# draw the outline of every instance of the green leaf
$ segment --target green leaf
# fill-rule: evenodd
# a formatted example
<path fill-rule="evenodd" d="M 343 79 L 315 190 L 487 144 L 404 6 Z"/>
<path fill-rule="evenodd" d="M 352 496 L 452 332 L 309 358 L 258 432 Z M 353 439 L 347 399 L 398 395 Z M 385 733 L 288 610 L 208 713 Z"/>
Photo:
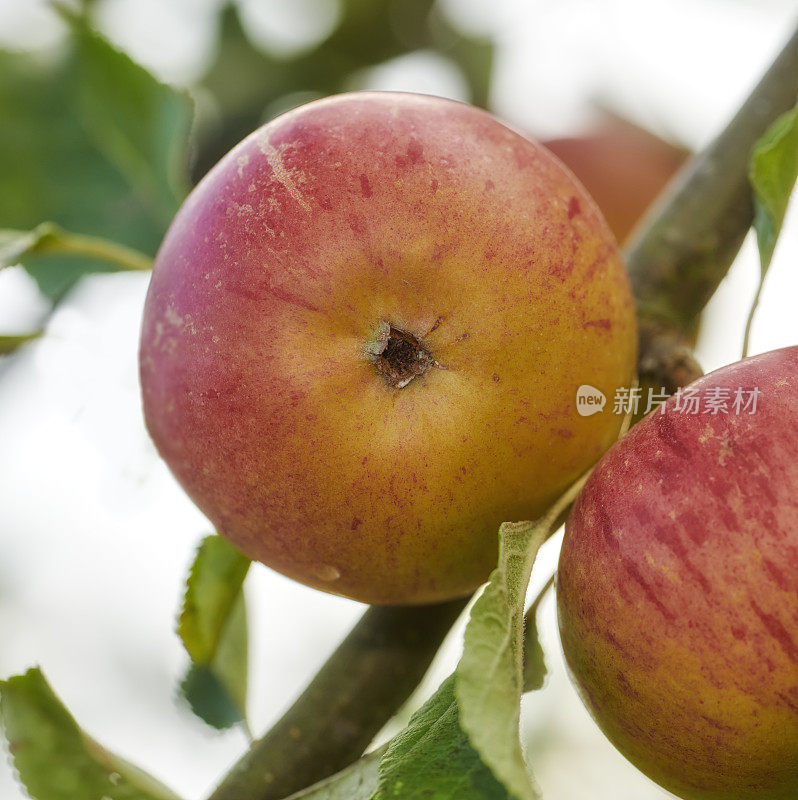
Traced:
<path fill-rule="evenodd" d="M 752 322 L 784 219 L 792 191 L 798 176 L 798 105 L 793 110 L 784 114 L 776 120 L 754 146 L 749 167 L 749 178 L 754 194 L 754 228 L 756 232 L 760 257 L 760 281 L 747 321 L 744 340 L 743 355 L 747 354 Z"/>
<path fill-rule="evenodd" d="M 378 779 L 378 764 L 385 750 L 384 746 L 363 757 L 345 769 L 315 784 L 292 795 L 285 800 L 370 800 L 377 787 Z"/>
<path fill-rule="evenodd" d="M 523 693 L 537 690 L 543 687 L 547 673 L 544 653 L 539 638 L 537 622 L 537 613 L 540 601 L 551 584 L 547 584 L 541 592 L 534 604 L 530 607 L 525 616 L 524 625 Z"/>
<path fill-rule="evenodd" d="M 153 255 L 181 198 L 187 169 L 185 153 L 191 110 L 187 97 L 161 84 L 79 21 L 73 20 L 72 33 L 62 53 L 43 59 L 28 54 L 0 52 L 0 164 L 0 228 L 31 230 L 48 219 L 71 231 L 102 237 Z M 48 297 L 58 299 L 82 274 L 113 270 L 118 267 L 99 259 L 48 255 L 24 265 Z M 130 121 L 136 110 L 142 115 L 135 123 Z"/>
<path fill-rule="evenodd" d="M 391 741 L 379 768 L 380 785 L 372 800 L 386 800 L 399 797 L 414 800 L 536 800 L 538 796 L 525 766 L 519 739 L 520 699 L 524 686 L 524 601 L 531 572 L 539 547 L 554 530 L 561 514 L 572 504 L 588 477 L 586 472 L 552 506 L 537 522 L 503 523 L 499 533 L 499 561 L 486 588 L 473 607 L 465 636 L 464 651 L 455 673 L 446 680 L 431 699 L 412 717 L 408 727 Z M 542 683 L 543 674 L 530 679 L 530 684 Z"/>
<path fill-rule="evenodd" d="M 205 537 L 199 548 L 188 578 L 185 598 L 178 625 L 178 632 L 193 663 L 180 686 L 193 711 L 208 724 L 221 729 L 246 720 L 248 671 L 247 666 L 247 622 L 243 583 L 251 562 L 219 535 Z"/>
<path fill-rule="evenodd" d="M 770 262 L 778 235 L 785 216 L 790 196 L 798 174 L 798 107 L 778 118 L 754 147 L 750 168 L 750 179 L 755 195 L 756 216 L 755 223 L 761 260 L 764 269 Z"/>
<path fill-rule="evenodd" d="M 539 796 L 531 783 L 523 757 L 518 733 L 520 720 L 520 700 L 523 690 L 523 640 L 525 595 L 532 569 L 538 550 L 549 534 L 549 525 L 544 522 L 503 523 L 499 532 L 499 562 L 486 588 L 473 607 L 465 635 L 464 651 L 456 672 L 456 689 L 462 725 L 475 749 L 494 774 L 515 796 L 524 800 L 534 800 Z"/>
<path fill-rule="evenodd" d="M 40 670 L 33 669 L 0 684 L 0 709 L 12 759 L 22 783 L 34 800 L 101 800 L 179 800 L 178 796 L 158 781 L 102 747 L 84 733 L 51 689 Z"/>
<path fill-rule="evenodd" d="M 0 356 L 8 355 L 14 352 L 23 345 L 42 336 L 43 331 L 39 330 L 31 333 L 18 335 L 0 335 Z"/>
<path fill-rule="evenodd" d="M 218 729 L 228 728 L 237 723 L 245 721 L 247 697 L 247 657 L 248 651 L 245 595 L 240 592 L 222 632 L 217 650 L 209 663 L 192 663 L 181 685 L 181 691 L 195 714 L 210 725 Z"/>
<path fill-rule="evenodd" d="M 451 675 L 441 686 L 427 703 L 413 715 L 407 728 L 391 741 L 379 765 L 379 788 L 372 800 L 388 800 L 395 797 L 404 800 L 508 800 L 513 797 L 496 779 L 489 768 L 483 763 L 460 726 L 458 704 L 455 695 L 455 676 Z"/>
<path fill-rule="evenodd" d="M 187 158 L 187 141 L 191 118 L 191 104 L 187 95 L 161 83 L 128 56 L 113 47 L 105 38 L 89 27 L 82 17 L 59 6 L 60 13 L 70 25 L 73 32 L 76 61 L 76 95 L 82 123 L 98 148 L 119 171 L 143 199 L 164 227 L 168 225 L 189 188 L 185 168 Z"/>

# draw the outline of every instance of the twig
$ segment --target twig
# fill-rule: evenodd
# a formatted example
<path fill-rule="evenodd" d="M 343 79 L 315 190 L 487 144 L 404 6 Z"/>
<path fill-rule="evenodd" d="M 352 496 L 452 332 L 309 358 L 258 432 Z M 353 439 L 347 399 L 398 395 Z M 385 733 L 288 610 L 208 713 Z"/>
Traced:
<path fill-rule="evenodd" d="M 153 262 L 151 258 L 136 250 L 112 241 L 103 238 L 62 231 L 58 228 L 58 236 L 44 239 L 36 249 L 36 254 L 60 254 L 91 257 L 114 264 L 127 270 L 138 271 L 150 271 L 153 267 Z"/>
<path fill-rule="evenodd" d="M 436 605 L 408 607 L 371 607 L 286 714 L 265 736 L 256 742 L 211 795 L 211 800 L 278 800 L 327 777 L 360 757 L 374 737 L 407 699 L 421 680 L 446 634 L 467 603 L 467 598 Z"/>
<path fill-rule="evenodd" d="M 702 375 L 703 371 L 694 356 L 685 334 L 661 321 L 639 318 L 638 323 L 639 348 L 638 363 L 639 384 L 659 389 L 663 387 L 668 395 L 673 394 L 677 388 L 688 385 Z"/>
<path fill-rule="evenodd" d="M 798 96 L 798 34 L 796 30 L 768 71 L 724 131 L 701 153 L 689 161 L 634 234 L 626 250 L 626 261 L 638 306 L 640 322 L 640 381 L 664 386 L 670 391 L 701 375 L 700 369 L 692 357 L 686 338 L 700 313 L 728 271 L 753 220 L 753 199 L 748 177 L 749 162 L 753 146 L 776 118 L 793 107 Z"/>

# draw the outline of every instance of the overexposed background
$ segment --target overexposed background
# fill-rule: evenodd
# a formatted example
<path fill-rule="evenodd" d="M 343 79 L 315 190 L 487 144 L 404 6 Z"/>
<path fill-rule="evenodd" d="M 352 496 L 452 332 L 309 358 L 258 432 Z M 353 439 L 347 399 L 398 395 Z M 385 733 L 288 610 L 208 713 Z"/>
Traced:
<path fill-rule="evenodd" d="M 188 800 L 203 798 L 246 745 L 239 730 L 219 735 L 194 718 L 176 698 L 176 684 L 187 662 L 173 628 L 185 576 L 197 541 L 212 528 L 181 491 L 151 445 L 140 417 L 136 358 L 138 329 L 148 276 L 125 273 L 84 278 L 54 313 L 44 338 L 0 363 L 0 677 L 38 663 L 76 718 L 95 738 L 164 780 Z M 499 48 L 490 105 L 499 116 L 541 137 L 573 134 L 591 124 L 598 103 L 695 150 L 705 144 L 730 116 L 790 34 L 798 16 L 794 0 L 491 0 L 442 0 L 443 13 L 466 31 L 491 34 Z M 542 608 L 542 637 L 550 672 L 546 688 L 524 698 L 523 728 L 531 764 L 546 800 L 652 800 L 669 797 L 630 766 L 597 731 L 567 680 L 556 632 L 553 597 Z M 364 610 L 359 604 L 299 586 L 261 566 L 247 580 L 251 637 L 251 719 L 258 734 L 284 710 Z M 215 49 L 217 0 L 100 0 L 98 19 L 111 39 L 167 81 L 186 86 L 197 78 Z M 698 358 L 708 371 L 739 358 L 745 318 L 759 270 L 751 237 L 708 309 L 698 345 Z M 793 208 L 778 246 L 753 331 L 751 353 L 798 343 L 798 269 L 798 216 Z M 241 0 L 248 31 L 255 42 L 291 51 L 324 37 L 335 20 L 336 0 Z M 453 64 L 433 53 L 419 51 L 358 75 L 357 87 L 416 90 L 468 100 L 466 83 Z M 46 49 L 58 46 L 62 26 L 43 1 L 0 0 L 0 48 Z M 0 335 L 34 328 L 48 306 L 21 267 L 0 272 Z M 455 666 L 460 645 L 460 626 L 454 630 L 418 696 L 420 701 Z M 547 544 L 533 575 L 532 592 L 544 582 L 555 565 L 560 536 Z M 23 798 L 7 765 L 0 762 L 0 799 Z"/>

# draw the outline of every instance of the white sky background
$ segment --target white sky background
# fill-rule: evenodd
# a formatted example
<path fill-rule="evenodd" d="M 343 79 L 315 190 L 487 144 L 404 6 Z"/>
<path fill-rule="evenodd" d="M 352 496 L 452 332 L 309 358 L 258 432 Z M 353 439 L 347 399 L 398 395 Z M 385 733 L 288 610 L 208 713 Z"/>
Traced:
<path fill-rule="evenodd" d="M 215 734 L 175 701 L 175 687 L 187 660 L 174 632 L 174 619 L 195 545 L 211 526 L 185 497 L 159 459 L 144 430 L 139 405 L 136 359 L 138 328 L 148 276 L 121 274 L 86 278 L 57 310 L 45 337 L 0 367 L 0 677 L 38 663 L 80 723 L 105 744 L 165 780 L 188 800 L 203 798 L 246 743 L 240 733 Z M 706 143 L 736 108 L 788 36 L 798 15 L 794 0 L 547 0 L 444 0 L 445 10 L 467 30 L 493 32 L 499 47 L 493 102 L 497 114 L 541 136 L 569 133 L 591 121 L 591 101 L 599 101 L 694 148 Z M 524 723 L 531 763 L 546 800 L 653 800 L 668 796 L 629 766 L 599 734 L 564 676 L 551 596 L 543 606 L 542 636 L 551 675 L 546 688 L 524 700 Z M 300 586 L 258 566 L 248 578 L 251 620 L 251 716 L 256 733 L 264 730 L 292 700 L 361 613 L 363 606 Z M 107 32 L 138 59 L 170 81 L 189 82 L 198 75 L 214 44 L 211 20 L 217 0 L 106 0 L 99 15 Z M 798 214 L 793 207 L 775 256 L 753 332 L 752 353 L 798 343 Z M 751 239 L 708 309 L 697 353 L 707 370 L 739 358 L 744 320 L 759 270 Z M 335 16 L 333 0 L 251 1 L 246 14 L 260 40 L 295 49 L 324 34 Z M 465 99 L 465 83 L 455 69 L 435 55 L 422 53 L 402 58 L 358 78 L 358 86 L 426 91 Z M 0 0 L 0 47 L 47 47 L 58 40 L 59 27 L 41 1 Z M 0 273 L 0 333 L 19 332 L 34 324 L 44 306 L 34 285 L 19 268 Z M 455 631 L 422 691 L 429 693 L 457 660 L 459 641 Z M 533 590 L 544 582 L 555 563 L 559 539 L 548 543 L 533 576 Z M 8 767 L 0 761 L 0 799 L 21 800 Z"/>

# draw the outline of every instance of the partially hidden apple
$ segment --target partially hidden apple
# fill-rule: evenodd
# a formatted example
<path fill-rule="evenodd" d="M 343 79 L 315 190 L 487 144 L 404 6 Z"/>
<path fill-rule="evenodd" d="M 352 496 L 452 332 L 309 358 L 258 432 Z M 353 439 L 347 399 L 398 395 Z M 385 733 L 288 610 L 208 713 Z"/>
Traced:
<path fill-rule="evenodd" d="M 608 116 L 592 130 L 580 136 L 549 140 L 543 142 L 579 179 L 596 202 L 618 241 L 624 242 L 640 219 L 689 156 L 687 151 L 621 118 Z"/>
<path fill-rule="evenodd" d="M 798 796 L 798 421 L 798 346 L 750 358 L 710 374 L 691 385 L 690 392 L 649 415 L 603 457 L 571 511 L 562 548 L 557 579 L 559 626 L 567 663 L 584 701 L 603 731 L 622 753 L 651 778 L 679 796 L 691 800 L 795 800 Z"/>
<path fill-rule="evenodd" d="M 371 603 L 423 603 L 465 595 L 485 580 L 495 563 L 498 526 L 502 521 L 535 517 L 614 442 L 621 418 L 608 413 L 582 417 L 574 410 L 577 386 L 587 382 L 609 396 L 632 380 L 637 346 L 633 302 L 614 239 L 590 197 L 552 155 L 482 111 L 453 101 L 401 93 L 353 93 L 315 102 L 280 116 L 245 139 L 204 178 L 179 211 L 158 254 L 144 313 L 139 364 L 146 422 L 157 447 L 183 487 L 222 534 L 248 555 L 305 584 Z"/>

